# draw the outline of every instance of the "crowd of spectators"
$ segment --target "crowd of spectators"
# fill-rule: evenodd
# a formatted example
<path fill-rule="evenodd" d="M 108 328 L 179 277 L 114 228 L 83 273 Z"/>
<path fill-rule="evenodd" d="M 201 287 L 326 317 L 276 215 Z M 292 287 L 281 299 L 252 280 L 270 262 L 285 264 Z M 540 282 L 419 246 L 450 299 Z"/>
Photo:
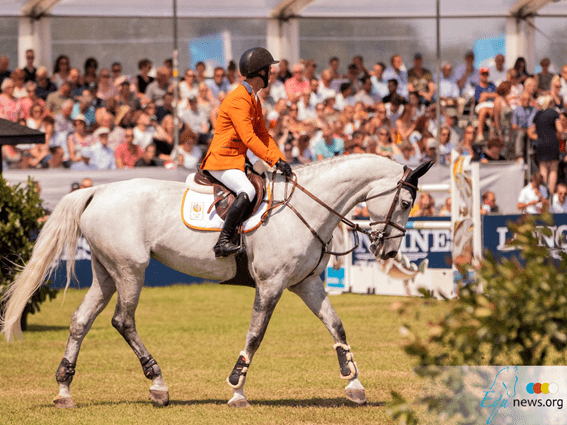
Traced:
<path fill-rule="evenodd" d="M 362 56 L 354 56 L 342 75 L 340 58 L 332 57 L 323 69 L 312 59 L 293 64 L 284 59 L 271 68 L 268 87 L 259 92 L 268 129 L 290 164 L 303 164 L 339 155 L 364 152 L 380 155 L 412 167 L 431 158 L 448 165 L 452 148 L 483 163 L 505 160 L 532 161 L 531 151 L 545 186 L 554 194 L 563 169 L 567 126 L 564 101 L 567 96 L 567 65 L 552 64 L 548 57 L 541 60 L 541 73 L 529 73 L 524 58 L 518 58 L 513 68 L 506 69 L 504 55 L 496 55 L 493 66 L 475 68 L 474 52 L 467 52 L 460 64 L 443 63 L 439 81 L 424 65 L 422 54 L 413 55 L 411 67 L 406 67 L 401 55 L 392 55 L 388 64 L 379 61 L 367 67 Z M 136 76 L 125 75 L 119 61 L 102 68 L 95 58 L 88 58 L 80 70 L 64 54 L 57 57 L 52 73 L 44 66 L 36 67 L 33 50 L 27 50 L 25 67 L 11 70 L 6 56 L 0 57 L 0 116 L 46 133 L 45 144 L 2 146 L 3 159 L 9 168 L 67 168 L 85 170 L 157 166 L 195 169 L 212 138 L 220 103 L 242 80 L 233 61 L 226 68 L 218 67 L 208 73 L 206 65 L 200 62 L 183 73 L 177 91 L 173 87 L 171 59 L 158 66 L 148 59 L 140 59 Z M 438 84 L 441 107 L 438 126 L 436 96 Z M 174 146 L 175 132 L 179 133 L 179 146 Z M 174 113 L 179 119 L 179 128 L 175 128 Z M 554 75 L 549 69 L 560 69 L 560 74 Z M 430 213 L 423 202 L 423 214 Z"/>

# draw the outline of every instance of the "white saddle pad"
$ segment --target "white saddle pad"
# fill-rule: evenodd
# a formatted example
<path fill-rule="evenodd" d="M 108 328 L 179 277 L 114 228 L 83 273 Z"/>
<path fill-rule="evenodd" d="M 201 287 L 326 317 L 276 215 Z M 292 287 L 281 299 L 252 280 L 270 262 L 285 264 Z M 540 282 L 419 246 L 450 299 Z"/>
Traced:
<path fill-rule="evenodd" d="M 207 212 L 214 200 L 214 195 L 210 194 L 197 192 L 191 189 L 187 189 L 183 198 L 181 211 L 183 223 L 192 229 L 210 231 L 221 231 L 224 222 L 216 212 L 214 206 L 208 214 Z M 258 209 L 254 215 L 244 222 L 243 227 L 244 233 L 248 233 L 259 227 L 262 222 L 262 216 L 267 209 L 268 203 L 268 195 L 270 191 L 268 187 L 266 196 Z"/>

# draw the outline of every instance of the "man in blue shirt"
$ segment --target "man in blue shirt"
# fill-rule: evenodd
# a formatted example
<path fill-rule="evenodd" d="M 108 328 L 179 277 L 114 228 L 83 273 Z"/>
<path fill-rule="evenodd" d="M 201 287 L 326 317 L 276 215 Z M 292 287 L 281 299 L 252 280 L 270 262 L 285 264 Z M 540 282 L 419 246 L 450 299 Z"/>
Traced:
<path fill-rule="evenodd" d="M 463 114 L 465 103 L 465 99 L 460 97 L 460 90 L 455 77 L 452 72 L 452 65 L 446 61 L 442 67 L 439 82 L 439 93 L 442 106 L 449 108 L 456 108 L 459 117 Z M 435 82 L 437 82 L 436 77 L 434 75 Z"/>
<path fill-rule="evenodd" d="M 333 131 L 331 127 L 328 123 L 325 123 L 322 128 L 322 139 L 316 144 L 314 149 L 315 159 L 318 161 L 326 158 L 330 158 L 344 154 L 344 143 L 343 139 L 333 136 Z"/>
<path fill-rule="evenodd" d="M 533 106 L 530 105 L 530 94 L 524 91 L 520 96 L 519 101 L 520 105 L 514 109 L 511 122 L 511 129 L 515 132 L 514 139 L 515 144 L 509 147 L 509 155 L 512 159 L 524 157 L 527 161 L 526 151 L 527 143 L 529 139 L 528 130 L 532 125 L 536 110 Z"/>
<path fill-rule="evenodd" d="M 379 62 L 374 65 L 374 71 L 372 76 L 371 74 L 371 80 L 375 94 L 376 94 L 382 98 L 388 95 L 389 93 L 388 89 L 387 82 L 383 77 L 384 72 L 386 67 L 384 63 Z"/>
<path fill-rule="evenodd" d="M 398 84 L 397 89 L 397 93 L 402 97 L 407 100 L 409 92 L 408 91 L 408 74 L 404 67 L 402 57 L 396 54 L 391 57 L 391 66 L 385 70 L 382 78 L 386 81 L 393 79 L 397 80 Z"/>
<path fill-rule="evenodd" d="M 87 128 L 88 128 L 95 123 L 95 108 L 93 105 L 93 99 L 90 94 L 88 90 L 84 90 L 82 96 L 80 96 L 78 101 L 74 104 L 71 115 L 71 119 L 74 120 L 77 115 L 82 114 L 86 120 Z"/>
<path fill-rule="evenodd" d="M 487 117 L 491 117 L 492 115 L 494 104 L 494 100 L 497 96 L 496 91 L 496 87 L 493 83 L 489 81 L 489 70 L 486 66 L 479 69 L 479 76 L 480 82 L 475 88 L 475 97 L 477 104 L 474 111 L 478 114 L 478 119 L 477 142 L 481 141 L 483 139 L 484 125 Z"/>
<path fill-rule="evenodd" d="M 213 79 L 208 79 L 204 81 L 211 90 L 216 102 L 218 100 L 218 96 L 220 92 L 228 93 L 230 90 L 230 84 L 227 78 L 226 79 L 224 68 L 220 67 L 216 67 L 214 70 Z"/>
<path fill-rule="evenodd" d="M 99 127 L 93 134 L 93 135 L 97 141 L 90 149 L 91 153 L 90 165 L 99 170 L 106 169 L 116 169 L 115 157 L 112 149 L 108 145 L 108 141 L 110 130 L 104 127 Z"/>

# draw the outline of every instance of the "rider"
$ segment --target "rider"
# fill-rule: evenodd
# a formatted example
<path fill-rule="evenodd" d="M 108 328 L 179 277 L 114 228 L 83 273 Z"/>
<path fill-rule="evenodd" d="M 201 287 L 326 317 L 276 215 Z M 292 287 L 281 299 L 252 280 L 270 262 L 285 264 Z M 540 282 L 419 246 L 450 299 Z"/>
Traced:
<path fill-rule="evenodd" d="M 214 136 L 206 156 L 202 162 L 201 168 L 209 173 L 237 195 L 227 214 L 219 239 L 213 249 L 217 258 L 225 257 L 237 253 L 241 247 L 232 243 L 232 238 L 243 217 L 244 213 L 255 195 L 255 189 L 246 176 L 244 171 L 246 154 L 248 149 L 259 158 L 278 169 L 287 177 L 291 177 L 292 173 L 290 165 L 286 162 L 283 155 L 266 129 L 262 113 L 262 108 L 257 93 L 268 85 L 270 66 L 279 62 L 274 60 L 269 51 L 263 48 L 257 47 L 244 51 L 239 64 L 240 72 L 246 79 L 222 101 L 216 123 Z"/>

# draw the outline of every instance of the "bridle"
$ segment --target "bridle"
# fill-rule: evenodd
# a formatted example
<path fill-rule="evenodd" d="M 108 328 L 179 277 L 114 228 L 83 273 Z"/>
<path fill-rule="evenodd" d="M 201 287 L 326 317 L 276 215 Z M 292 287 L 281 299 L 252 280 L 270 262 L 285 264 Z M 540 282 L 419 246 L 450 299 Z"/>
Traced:
<path fill-rule="evenodd" d="M 359 241 L 358 232 L 362 233 L 368 236 L 371 242 L 371 248 L 375 252 L 383 245 L 386 240 L 405 236 L 407 229 L 391 220 L 399 199 L 401 189 L 405 187 L 413 191 L 417 192 L 418 188 L 407 180 L 412 169 L 404 166 L 404 173 L 397 185 L 379 193 L 366 198 L 362 200 L 363 202 L 380 197 L 392 191 L 397 191 L 385 220 L 371 222 L 370 226 L 381 224 L 385 225 L 379 230 L 369 231 L 361 227 L 330 207 L 325 203 L 302 186 L 297 181 L 297 177 L 294 172 L 291 178 L 286 178 L 286 183 L 284 201 L 273 201 L 273 194 L 275 173 L 272 173 L 272 195 L 267 209 L 263 215 L 262 220 L 264 220 L 268 213 L 273 209 L 283 206 L 289 207 L 310 231 L 313 235 L 322 245 L 321 255 L 318 263 L 311 273 L 312 274 L 319 264 L 325 254 L 340 256 L 346 255 L 354 251 L 360 245 Z M 344 252 L 336 252 L 330 251 L 327 247 L 331 241 L 325 242 L 317 232 L 296 209 L 290 202 L 296 188 L 300 190 L 329 211 L 338 217 L 347 226 L 353 230 L 355 241 L 354 247 Z M 386 236 L 386 231 L 389 225 L 401 231 L 395 235 Z M 287 197 L 288 183 L 291 183 L 291 189 Z"/>
<path fill-rule="evenodd" d="M 383 244 L 385 240 L 401 237 L 404 237 L 406 233 L 406 228 L 392 221 L 392 216 L 400 196 L 401 189 L 405 186 L 409 187 L 415 194 L 419 189 L 414 185 L 407 181 L 411 169 L 405 166 L 403 178 L 398 182 L 397 186 L 389 190 L 371 196 L 366 198 L 365 201 L 376 198 L 383 195 L 389 191 L 396 190 L 396 193 L 387 215 L 385 219 L 380 221 L 370 222 L 369 225 L 372 226 L 379 224 L 384 224 L 383 228 L 379 231 L 364 232 L 369 235 L 371 242 L 371 247 L 375 250 L 379 249 Z M 395 235 L 385 236 L 385 232 L 388 226 L 392 226 L 402 232 Z"/>

